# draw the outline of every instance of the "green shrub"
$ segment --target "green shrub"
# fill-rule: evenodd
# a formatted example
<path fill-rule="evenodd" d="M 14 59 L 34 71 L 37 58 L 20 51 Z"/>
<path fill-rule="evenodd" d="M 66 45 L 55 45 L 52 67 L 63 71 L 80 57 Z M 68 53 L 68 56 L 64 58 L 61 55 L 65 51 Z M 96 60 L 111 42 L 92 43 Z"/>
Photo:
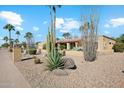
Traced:
<path fill-rule="evenodd" d="M 60 45 L 60 49 L 62 50 L 66 48 L 66 46 L 64 45 Z"/>
<path fill-rule="evenodd" d="M 4 43 L 3 45 L 2 43 L 2 47 L 6 48 L 10 46 L 9 45 L 8 43 Z"/>
<path fill-rule="evenodd" d="M 117 43 L 113 46 L 114 52 L 124 52 L 124 43 Z"/>
<path fill-rule="evenodd" d="M 43 44 L 43 49 L 46 49 L 46 43 Z"/>
<path fill-rule="evenodd" d="M 35 55 L 37 51 L 36 48 L 29 48 L 29 54 L 31 55 Z"/>
<path fill-rule="evenodd" d="M 55 70 L 53 69 L 61 68 L 63 66 L 60 53 L 54 48 L 55 49 L 51 50 L 50 54 L 49 52 L 47 56 L 48 64 L 47 66 L 50 71 Z"/>

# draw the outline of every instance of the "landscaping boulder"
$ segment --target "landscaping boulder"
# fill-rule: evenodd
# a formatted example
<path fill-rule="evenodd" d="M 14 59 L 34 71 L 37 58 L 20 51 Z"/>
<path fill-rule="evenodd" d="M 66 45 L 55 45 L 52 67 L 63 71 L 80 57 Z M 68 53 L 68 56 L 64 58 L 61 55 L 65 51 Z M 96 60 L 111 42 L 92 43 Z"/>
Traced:
<path fill-rule="evenodd" d="M 56 69 L 52 71 L 54 75 L 61 76 L 67 76 L 69 74 L 64 70 L 60 69 Z"/>
<path fill-rule="evenodd" d="M 76 69 L 77 68 L 73 59 L 71 58 L 63 57 L 62 59 L 63 67 L 66 69 Z"/>

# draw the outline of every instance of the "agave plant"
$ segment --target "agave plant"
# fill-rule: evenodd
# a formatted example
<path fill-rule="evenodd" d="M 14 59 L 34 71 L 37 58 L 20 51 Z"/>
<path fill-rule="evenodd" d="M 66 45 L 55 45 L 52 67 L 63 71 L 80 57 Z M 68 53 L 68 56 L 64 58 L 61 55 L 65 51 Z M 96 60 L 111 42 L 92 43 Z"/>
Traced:
<path fill-rule="evenodd" d="M 55 49 L 52 49 L 50 53 L 48 53 L 47 57 L 48 65 L 47 66 L 50 71 L 51 71 L 58 68 L 62 68 L 63 64 L 62 61 L 61 56 L 58 51 L 54 48 Z"/>
<path fill-rule="evenodd" d="M 62 63 L 61 58 L 62 58 L 60 54 L 56 48 L 55 46 L 55 42 L 53 38 L 54 38 L 54 34 L 53 31 L 54 33 L 53 24 L 49 25 L 52 26 L 48 28 L 50 28 L 47 36 L 47 44 L 46 42 L 47 48 L 47 57 L 48 65 L 47 66 L 50 71 L 55 70 L 53 69 L 61 68 L 63 64 Z"/>

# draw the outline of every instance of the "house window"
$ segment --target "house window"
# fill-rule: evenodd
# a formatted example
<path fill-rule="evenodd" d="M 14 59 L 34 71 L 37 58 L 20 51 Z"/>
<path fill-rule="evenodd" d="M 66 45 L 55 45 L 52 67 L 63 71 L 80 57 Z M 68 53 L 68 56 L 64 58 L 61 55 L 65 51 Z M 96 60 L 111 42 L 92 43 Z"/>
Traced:
<path fill-rule="evenodd" d="M 110 39 L 109 44 L 112 44 L 111 40 Z"/>

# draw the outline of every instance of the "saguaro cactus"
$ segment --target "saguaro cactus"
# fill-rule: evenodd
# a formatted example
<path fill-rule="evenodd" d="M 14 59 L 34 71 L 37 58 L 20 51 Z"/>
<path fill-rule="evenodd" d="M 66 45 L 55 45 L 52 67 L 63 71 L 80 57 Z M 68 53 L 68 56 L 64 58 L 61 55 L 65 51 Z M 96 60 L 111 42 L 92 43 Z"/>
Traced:
<path fill-rule="evenodd" d="M 50 53 L 51 51 L 51 49 L 52 51 L 54 47 L 55 49 L 55 44 L 53 31 L 53 27 L 52 23 L 48 29 L 47 42 L 46 46 L 47 44 L 47 52 Z"/>

